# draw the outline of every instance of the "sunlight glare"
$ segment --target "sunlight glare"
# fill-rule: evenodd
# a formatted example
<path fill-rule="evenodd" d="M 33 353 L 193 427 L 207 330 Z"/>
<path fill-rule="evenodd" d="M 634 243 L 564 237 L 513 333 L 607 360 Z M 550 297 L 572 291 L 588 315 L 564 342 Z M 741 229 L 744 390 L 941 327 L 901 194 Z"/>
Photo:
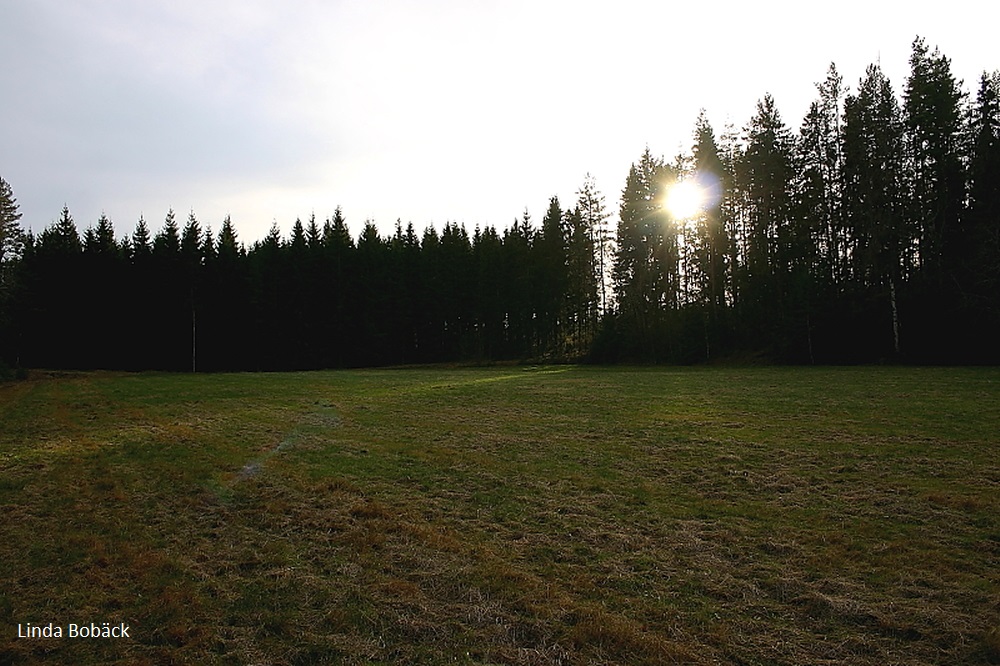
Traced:
<path fill-rule="evenodd" d="M 708 201 L 708 196 L 705 188 L 694 179 L 690 179 L 673 183 L 666 193 L 665 206 L 670 215 L 676 220 L 683 220 L 696 216 L 706 208 Z"/>

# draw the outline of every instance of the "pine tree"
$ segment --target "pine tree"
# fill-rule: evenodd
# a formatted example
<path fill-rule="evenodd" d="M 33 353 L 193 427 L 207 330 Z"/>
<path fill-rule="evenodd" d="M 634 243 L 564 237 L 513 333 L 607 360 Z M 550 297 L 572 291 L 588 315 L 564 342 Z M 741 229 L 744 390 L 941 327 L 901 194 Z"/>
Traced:
<path fill-rule="evenodd" d="M 475 344 L 474 322 L 475 268 L 470 237 L 464 226 L 451 222 L 444 225 L 437 252 L 429 257 L 436 266 L 434 270 L 439 281 L 436 286 L 441 305 L 443 350 L 447 361 L 472 356 Z"/>
<path fill-rule="evenodd" d="M 532 272 L 531 249 L 535 234 L 529 213 L 526 209 L 521 216 L 504 232 L 503 239 L 504 290 L 507 307 L 507 324 L 508 354 L 515 358 L 526 358 L 536 355 L 534 327 L 535 310 L 534 277 Z"/>
<path fill-rule="evenodd" d="M 975 245 L 981 249 L 980 257 L 975 263 L 981 266 L 983 273 L 980 278 L 995 282 L 1000 276 L 1000 70 L 989 74 L 983 73 L 972 118 L 973 152 L 970 168 L 971 183 L 970 192 L 970 222 L 974 229 L 973 236 Z"/>
<path fill-rule="evenodd" d="M 229 214 L 224 219 L 217 243 L 217 251 L 220 261 L 234 262 L 244 253 L 238 241 L 236 231 Z"/>
<path fill-rule="evenodd" d="M 123 293 L 119 305 L 124 317 L 121 324 L 122 341 L 118 354 L 120 367 L 130 370 L 139 370 L 156 367 L 147 330 L 150 322 L 156 320 L 158 303 L 151 297 L 157 288 L 157 277 L 152 258 L 152 236 L 144 218 L 141 214 L 123 252 L 129 261 L 124 272 L 126 276 L 121 287 Z"/>
<path fill-rule="evenodd" d="M 901 342 L 897 293 L 912 261 L 912 229 L 906 224 L 903 189 L 903 123 L 900 108 L 888 80 L 877 65 L 870 65 L 856 95 L 848 95 L 845 100 L 844 155 L 844 215 L 850 226 L 850 248 L 854 283 L 886 306 L 879 307 L 891 315 L 892 352 L 899 354 Z"/>
<path fill-rule="evenodd" d="M 251 318 L 251 308 L 250 285 L 245 251 L 237 238 L 237 232 L 228 214 L 224 219 L 214 246 L 213 260 L 206 263 L 205 278 L 203 282 L 203 307 L 199 327 L 200 367 L 210 370 L 238 370 L 253 367 L 250 363 L 252 357 Z"/>
<path fill-rule="evenodd" d="M 305 369 L 311 367 L 315 362 L 318 352 L 316 348 L 316 327 L 313 322 L 314 297 L 310 292 L 311 272 L 312 266 L 310 261 L 311 255 L 304 226 L 301 219 L 297 218 L 293 224 L 289 241 L 284 247 L 279 268 L 283 294 L 280 311 L 277 315 L 282 323 L 284 354 L 288 357 L 290 369 Z"/>
<path fill-rule="evenodd" d="M 817 279 L 828 285 L 843 285 L 849 277 L 849 258 L 842 208 L 842 174 L 843 168 L 841 115 L 845 90 L 835 66 L 831 63 L 825 81 L 816 85 L 820 97 L 811 104 L 801 126 L 796 144 L 795 181 L 795 219 L 814 240 L 814 247 L 809 248 L 816 255 L 806 260 L 813 268 Z"/>
<path fill-rule="evenodd" d="M 349 363 L 349 347 L 355 337 L 354 329 L 359 318 L 355 314 L 358 307 L 354 285 L 354 273 L 355 245 L 347 226 L 342 210 L 338 205 L 332 218 L 328 218 L 324 223 L 322 231 L 323 254 L 324 258 L 323 292 L 327 295 L 322 326 L 323 334 L 328 343 L 327 363 L 341 368 Z"/>
<path fill-rule="evenodd" d="M 82 267 L 80 282 L 88 296 L 89 317 L 81 323 L 78 335 L 83 343 L 85 358 L 82 363 L 87 367 L 110 369 L 120 368 L 121 362 L 119 350 L 124 341 L 123 323 L 125 319 L 119 302 L 107 296 L 116 291 L 123 282 L 125 264 L 121 246 L 115 241 L 113 224 L 106 214 L 102 213 L 95 227 L 88 228 L 85 232 L 83 242 Z"/>
<path fill-rule="evenodd" d="M 388 285 L 390 302 L 388 316 L 388 324 L 391 338 L 388 350 L 392 356 L 387 361 L 394 363 L 410 363 L 418 360 L 418 309 L 423 298 L 420 269 L 420 244 L 412 223 L 408 223 L 404 229 L 401 220 L 397 220 L 393 236 L 390 242 L 388 262 Z"/>
<path fill-rule="evenodd" d="M 82 243 L 72 215 L 68 207 L 64 205 L 59 220 L 42 232 L 40 236 L 40 242 L 45 251 L 61 254 L 68 257 L 78 255 L 82 250 Z"/>
<path fill-rule="evenodd" d="M 296 218 L 295 223 L 293 224 L 291 236 L 288 246 L 292 259 L 300 261 L 304 259 L 306 253 L 307 243 L 304 224 L 303 226 L 300 218 Z"/>
<path fill-rule="evenodd" d="M 311 250 L 317 250 L 322 247 L 322 233 L 317 223 L 315 213 L 311 213 L 309 221 L 305 233 L 307 244 Z"/>
<path fill-rule="evenodd" d="M 980 339 L 972 343 L 976 345 L 975 352 L 982 361 L 994 363 L 1000 361 L 1000 352 L 995 345 L 1000 329 L 1000 70 L 991 74 L 983 73 L 971 117 L 970 128 L 972 153 L 969 168 L 970 184 L 967 223 L 967 239 L 962 248 L 962 262 L 966 269 L 963 278 L 969 286 L 970 297 L 969 310 L 980 315 L 978 322 L 971 322 L 970 332 L 980 332 Z"/>
<path fill-rule="evenodd" d="M 683 252 L 688 258 L 684 276 L 691 306 L 701 312 L 705 359 L 712 358 L 713 350 L 719 345 L 728 298 L 730 281 L 727 263 L 729 246 L 726 229 L 727 223 L 724 217 L 726 209 L 721 206 L 724 189 L 732 180 L 723 164 L 713 130 L 703 109 L 696 122 L 690 172 L 685 178 L 693 180 L 703 194 L 703 209 L 685 224 L 681 221 L 684 237 Z M 689 349 L 684 355 L 690 359 L 695 351 Z"/>
<path fill-rule="evenodd" d="M 654 158 L 647 147 L 637 164 L 632 165 L 622 195 L 617 233 L 614 272 L 615 294 L 621 328 L 634 334 L 634 340 L 625 343 L 626 354 L 639 356 L 649 360 L 665 360 L 660 349 L 673 343 L 673 338 L 665 328 L 671 313 L 678 310 L 680 298 L 680 260 L 676 226 L 669 223 L 661 204 L 665 185 L 677 179 L 674 170 L 665 166 L 662 160 Z"/>
<path fill-rule="evenodd" d="M 192 210 L 181 236 L 180 249 L 184 270 L 187 304 L 190 320 L 190 372 L 197 372 L 198 324 L 198 312 L 201 308 L 200 302 L 201 298 L 200 290 L 203 267 L 205 246 L 201 226 Z"/>
<path fill-rule="evenodd" d="M 745 208 L 745 270 L 741 287 L 744 324 L 752 337 L 747 342 L 755 348 L 763 346 L 783 354 L 784 342 L 779 334 L 784 330 L 789 273 L 794 245 L 791 217 L 792 194 L 791 190 L 793 138 L 781 119 L 772 95 L 767 94 L 757 105 L 756 113 L 745 130 L 746 145 L 737 165 L 737 185 L 742 191 L 742 204 Z"/>
<path fill-rule="evenodd" d="M 727 297 L 727 277 L 726 254 L 728 243 L 723 212 L 719 205 L 724 184 L 727 179 L 713 130 L 703 109 L 696 122 L 693 156 L 694 177 L 705 194 L 705 208 L 697 217 L 697 259 L 702 283 L 700 287 L 701 296 L 700 300 L 708 305 L 713 319 L 717 318 L 721 310 L 725 308 Z"/>
<path fill-rule="evenodd" d="M 28 287 L 30 301 L 27 305 L 31 312 L 31 320 L 24 333 L 26 365 L 63 368 L 82 368 L 86 361 L 86 348 L 80 337 L 68 333 L 76 329 L 78 323 L 86 319 L 86 302 L 81 296 L 80 279 L 83 272 L 81 240 L 68 206 L 64 205 L 59 219 L 41 232 L 32 255 L 30 270 L 32 282 Z"/>
<path fill-rule="evenodd" d="M 566 304 L 564 303 L 568 285 L 568 241 L 565 231 L 562 209 L 557 196 L 552 196 L 539 230 L 532 245 L 537 313 L 537 326 L 542 354 L 563 355 L 561 323 L 565 313 Z"/>
<path fill-rule="evenodd" d="M 604 195 L 598 190 L 594 177 L 588 172 L 578 193 L 576 205 L 583 225 L 589 235 L 594 254 L 593 264 L 598 296 L 598 318 L 611 309 L 614 245 L 613 235 L 608 223 L 611 215 L 607 212 Z"/>
<path fill-rule="evenodd" d="M 188 288 L 188 277 L 181 251 L 181 234 L 174 213 L 171 208 L 165 217 L 164 224 L 153 238 L 151 280 L 149 298 L 156 304 L 146 332 L 151 350 L 151 358 L 155 368 L 179 371 L 191 366 L 191 325 L 190 294 Z"/>
<path fill-rule="evenodd" d="M 502 357 L 505 349 L 506 321 L 506 286 L 504 282 L 504 258 L 502 240 L 495 227 L 488 226 L 483 230 L 477 230 L 473 238 L 473 258 L 475 269 L 475 288 L 474 301 L 477 339 L 475 353 L 480 359 L 496 359 Z M 423 246 L 423 252 L 428 253 L 434 244 L 425 242 Z M 428 288 L 428 294 L 432 299 L 436 296 Z"/>
<path fill-rule="evenodd" d="M 15 340 L 16 336 L 13 320 L 13 305 L 17 282 L 17 264 L 23 256 L 25 244 L 25 235 L 19 224 L 22 215 L 9 183 L 0 176 L 0 366 L 17 362 L 18 356 Z"/>
<path fill-rule="evenodd" d="M 20 226 L 19 221 L 22 217 L 11 187 L 7 181 L 0 177 L 0 282 L 5 278 L 4 268 L 10 262 L 16 261 L 22 254 L 24 242 L 24 233 Z"/>
<path fill-rule="evenodd" d="M 590 347 L 596 326 L 599 298 L 594 260 L 596 254 L 592 234 L 577 206 L 564 214 L 567 239 L 567 274 L 566 307 L 566 340 L 567 354 L 572 357 L 584 356 Z"/>
<path fill-rule="evenodd" d="M 363 365 L 377 365 L 385 362 L 389 353 L 389 332 L 387 324 L 391 307 L 389 291 L 389 239 L 382 238 L 373 220 L 366 220 L 357 241 L 355 271 L 355 294 L 359 308 L 359 328 L 353 346 L 355 350 L 354 362 Z"/>
<path fill-rule="evenodd" d="M 908 170 L 911 181 L 909 185 L 910 216 L 918 228 L 919 264 L 929 277 L 940 279 L 943 271 L 954 269 L 954 263 L 949 256 L 951 239 L 960 231 L 962 209 L 965 197 L 965 186 L 960 145 L 963 94 L 950 69 L 950 61 L 937 50 L 930 52 L 923 39 L 918 37 L 913 43 L 910 61 L 911 71 L 904 94 L 905 142 Z"/>
<path fill-rule="evenodd" d="M 180 233 L 179 228 L 176 222 L 174 211 L 170 208 L 165 218 L 164 225 L 154 238 L 153 247 L 154 254 L 164 257 L 175 258 L 180 251 Z"/>
<path fill-rule="evenodd" d="M 130 247 L 130 257 L 134 264 L 147 260 L 152 251 L 152 243 L 149 229 L 144 219 L 141 214 L 131 238 Z"/>
<path fill-rule="evenodd" d="M 199 222 L 193 210 L 189 214 L 188 220 L 182 232 L 180 247 L 185 263 L 191 268 L 200 265 L 203 260 L 203 233 Z"/>

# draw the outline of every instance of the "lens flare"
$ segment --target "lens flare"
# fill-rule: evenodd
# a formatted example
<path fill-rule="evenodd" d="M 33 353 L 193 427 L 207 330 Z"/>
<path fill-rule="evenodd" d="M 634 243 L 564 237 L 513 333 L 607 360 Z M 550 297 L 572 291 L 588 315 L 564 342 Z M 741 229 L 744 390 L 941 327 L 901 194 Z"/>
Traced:
<path fill-rule="evenodd" d="M 702 213 L 718 204 L 718 182 L 716 178 L 697 173 L 685 179 L 675 182 L 668 187 L 664 201 L 664 206 L 672 218 L 679 221 L 696 217 Z"/>
<path fill-rule="evenodd" d="M 696 182 L 691 180 L 684 180 L 671 185 L 667 193 L 665 203 L 666 209 L 674 219 L 681 220 L 696 216 L 704 209 L 706 197 L 704 189 Z"/>

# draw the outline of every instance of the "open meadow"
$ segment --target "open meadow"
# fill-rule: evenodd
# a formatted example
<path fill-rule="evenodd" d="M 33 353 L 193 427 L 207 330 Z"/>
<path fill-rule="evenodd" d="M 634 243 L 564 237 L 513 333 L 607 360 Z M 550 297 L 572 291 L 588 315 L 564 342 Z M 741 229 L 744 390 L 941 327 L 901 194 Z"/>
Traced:
<path fill-rule="evenodd" d="M 0 387 L 0 664 L 390 664 L 1000 664 L 1000 370 L 991 368 L 755 368 L 443 367 L 275 374 L 42 374 Z M 129 638 L 18 638 L 26 627 L 104 624 L 129 626 Z"/>

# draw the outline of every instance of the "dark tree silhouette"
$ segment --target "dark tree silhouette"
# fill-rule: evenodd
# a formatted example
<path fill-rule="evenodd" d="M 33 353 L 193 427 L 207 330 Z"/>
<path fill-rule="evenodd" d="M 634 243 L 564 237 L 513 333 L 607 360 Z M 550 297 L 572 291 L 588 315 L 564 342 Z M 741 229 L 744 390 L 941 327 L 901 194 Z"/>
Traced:
<path fill-rule="evenodd" d="M 11 187 L 0 178 L 0 361 L 38 367 L 191 370 L 276 370 L 433 362 L 582 359 L 657 362 L 696 362 L 749 358 L 806 363 L 895 361 L 998 362 L 1000 331 L 1000 73 L 984 74 L 971 103 L 952 74 L 949 60 L 917 38 L 902 101 L 878 66 L 872 65 L 850 95 L 832 64 L 796 134 L 784 124 L 772 96 L 766 95 L 741 133 L 727 126 L 718 138 L 703 112 L 696 118 L 692 150 L 669 164 L 646 149 L 627 174 L 612 235 L 603 198 L 589 174 L 568 209 L 552 196 L 536 227 L 528 209 L 507 228 L 467 228 L 456 222 L 418 232 L 400 219 L 388 236 L 369 220 L 353 238 L 340 207 L 324 222 L 295 220 L 286 239 L 275 221 L 266 237 L 244 247 L 228 216 L 216 236 L 191 213 L 182 231 L 171 209 L 155 235 L 141 216 L 130 236 L 116 242 L 112 221 L 104 214 L 80 236 L 68 207 L 39 235 L 23 234 Z M 663 197 L 675 181 L 693 179 L 712 191 L 707 207 L 683 219 L 671 219 Z"/>

